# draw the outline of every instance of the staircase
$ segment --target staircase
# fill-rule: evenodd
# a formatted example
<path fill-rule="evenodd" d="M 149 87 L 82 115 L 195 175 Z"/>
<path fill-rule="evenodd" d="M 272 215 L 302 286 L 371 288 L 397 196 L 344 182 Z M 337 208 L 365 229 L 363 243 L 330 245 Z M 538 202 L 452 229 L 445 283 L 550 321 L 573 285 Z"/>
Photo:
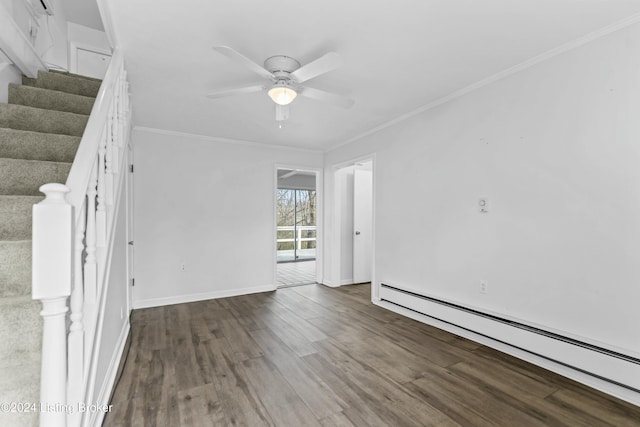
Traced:
<path fill-rule="evenodd" d="M 41 303 L 31 299 L 31 246 L 32 206 L 44 198 L 38 190 L 41 185 L 52 182 L 65 183 L 101 83 L 100 80 L 65 73 L 40 71 L 37 79 L 23 78 L 23 85 L 9 84 L 9 104 L 0 104 L 0 402 L 39 403 L 42 335 Z M 37 426 L 39 406 L 35 412 L 0 414 L 0 426 Z"/>

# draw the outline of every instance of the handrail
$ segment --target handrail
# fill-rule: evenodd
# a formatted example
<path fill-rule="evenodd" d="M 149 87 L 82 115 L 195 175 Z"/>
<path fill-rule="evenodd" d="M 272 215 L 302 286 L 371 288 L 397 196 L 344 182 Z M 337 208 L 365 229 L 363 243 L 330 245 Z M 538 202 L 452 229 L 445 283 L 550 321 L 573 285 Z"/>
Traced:
<path fill-rule="evenodd" d="M 41 403 L 72 408 L 66 411 L 40 412 L 40 425 L 50 427 L 77 427 L 88 424 L 91 414 L 78 410 L 82 404 L 88 405 L 92 402 L 101 336 L 108 276 L 113 248 L 115 223 L 118 203 L 125 176 L 125 153 L 129 137 L 131 115 L 129 105 L 128 87 L 122 54 L 116 49 L 101 86 L 65 185 L 59 184 L 46 184 L 40 188 L 46 195 L 46 199 L 33 207 L 33 298 L 43 301 L 43 335 L 41 389 Z M 64 321 L 69 310 L 69 325 Z"/>
<path fill-rule="evenodd" d="M 116 50 L 112 56 L 110 64 L 92 109 L 79 147 L 75 157 L 78 161 L 74 161 L 66 182 L 71 191 L 67 196 L 67 200 L 76 210 L 76 218 L 79 213 L 79 208 L 82 204 L 86 195 L 86 185 L 84 188 L 82 183 L 88 183 L 93 165 L 88 159 L 95 155 L 103 130 L 104 119 L 107 115 L 114 95 L 114 90 L 121 67 L 123 63 L 123 57 L 120 51 Z"/>

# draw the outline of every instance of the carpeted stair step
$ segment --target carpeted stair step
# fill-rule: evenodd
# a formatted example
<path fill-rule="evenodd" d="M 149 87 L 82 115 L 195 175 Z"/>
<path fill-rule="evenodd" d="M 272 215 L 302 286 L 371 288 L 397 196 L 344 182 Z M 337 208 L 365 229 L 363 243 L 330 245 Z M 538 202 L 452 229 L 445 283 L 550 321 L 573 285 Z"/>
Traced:
<path fill-rule="evenodd" d="M 42 320 L 39 312 L 42 310 L 40 301 L 33 301 L 31 295 L 27 295 L 0 299 L 0 335 L 3 339 L 0 349 L 0 365 L 7 365 L 12 361 L 21 360 L 34 359 L 36 353 L 41 352 L 42 328 Z"/>
<path fill-rule="evenodd" d="M 0 336 L 2 340 L 0 347 L 0 376 L 2 380 L 0 390 L 0 402 L 34 402 L 38 405 L 40 392 L 40 375 L 42 352 L 42 320 L 40 314 L 42 304 L 38 301 L 33 301 L 29 295 L 15 298 L 5 298 L 0 300 Z M 25 412 L 21 413 L 0 413 L 0 425 L 13 427 L 38 425 L 38 412 Z"/>
<path fill-rule="evenodd" d="M 0 157 L 0 195 L 29 195 L 38 196 L 43 194 L 38 191 L 40 186 L 46 183 L 65 183 L 71 167 L 71 163 L 39 161 L 35 160 L 7 159 Z"/>
<path fill-rule="evenodd" d="M 60 74 L 77 78 L 87 79 L 88 80 L 101 83 L 103 81 L 100 79 L 96 78 L 68 72 L 66 71 L 50 69 L 49 72 L 53 73 Z"/>
<path fill-rule="evenodd" d="M 12 363 L 5 366 L 0 365 L 0 376 L 3 380 L 0 389 L 0 402 L 36 402 L 36 410 L 39 410 L 40 392 L 40 385 L 41 355 L 34 355 L 39 360 L 17 360 Z M 20 413 L 12 412 L 0 412 L 0 425 L 14 427 L 39 427 L 39 412 L 24 412 Z"/>
<path fill-rule="evenodd" d="M 23 296 L 30 296 L 32 291 L 31 284 L 32 240 L 25 240 L 23 241 L 0 241 L 0 298 Z"/>
<path fill-rule="evenodd" d="M 44 196 L 34 196 L 0 195 L 0 240 L 23 240 L 31 238 L 32 230 L 32 223 L 31 218 L 33 205 L 43 200 Z"/>
<path fill-rule="evenodd" d="M 13 104 L 22 105 L 45 109 L 68 112 L 79 114 L 89 115 L 95 101 L 95 98 L 35 87 L 13 84 L 9 84 L 8 99 L 8 104 Z"/>
<path fill-rule="evenodd" d="M 0 158 L 24 159 L 29 160 L 39 160 L 59 162 L 72 162 L 74 158 L 81 139 L 80 137 L 74 136 L 35 132 L 5 128 L 0 128 Z"/>
<path fill-rule="evenodd" d="M 37 87 L 37 80 L 33 78 L 29 78 L 29 77 L 23 75 L 22 78 L 22 85 L 33 87 Z"/>
<path fill-rule="evenodd" d="M 23 85 L 32 86 L 79 95 L 91 97 L 96 97 L 101 84 L 99 80 L 83 78 L 54 72 L 38 71 L 38 79 L 31 79 L 24 76 L 22 80 Z"/>
<path fill-rule="evenodd" d="M 73 113 L 49 110 L 19 105 L 5 104 L 0 104 L 0 127 L 5 127 L 13 129 L 77 136 L 82 136 L 88 120 L 88 116 Z"/>

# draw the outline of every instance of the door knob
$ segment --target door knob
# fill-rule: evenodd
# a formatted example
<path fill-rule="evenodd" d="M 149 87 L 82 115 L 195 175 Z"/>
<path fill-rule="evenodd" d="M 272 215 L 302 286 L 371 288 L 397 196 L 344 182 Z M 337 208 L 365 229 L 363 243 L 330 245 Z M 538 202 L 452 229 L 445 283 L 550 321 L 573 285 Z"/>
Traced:
<path fill-rule="evenodd" d="M 355 235 L 360 235 L 361 234 L 360 231 L 355 231 Z"/>

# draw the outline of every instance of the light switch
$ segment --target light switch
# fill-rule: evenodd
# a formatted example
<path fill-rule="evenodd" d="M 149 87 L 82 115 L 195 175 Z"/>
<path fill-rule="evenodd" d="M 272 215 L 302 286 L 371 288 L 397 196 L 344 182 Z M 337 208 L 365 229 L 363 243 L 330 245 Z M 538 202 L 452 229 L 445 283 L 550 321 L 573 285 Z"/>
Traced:
<path fill-rule="evenodd" d="M 489 209 L 489 204 L 488 199 L 483 197 L 478 199 L 478 208 L 480 213 L 488 213 Z"/>

